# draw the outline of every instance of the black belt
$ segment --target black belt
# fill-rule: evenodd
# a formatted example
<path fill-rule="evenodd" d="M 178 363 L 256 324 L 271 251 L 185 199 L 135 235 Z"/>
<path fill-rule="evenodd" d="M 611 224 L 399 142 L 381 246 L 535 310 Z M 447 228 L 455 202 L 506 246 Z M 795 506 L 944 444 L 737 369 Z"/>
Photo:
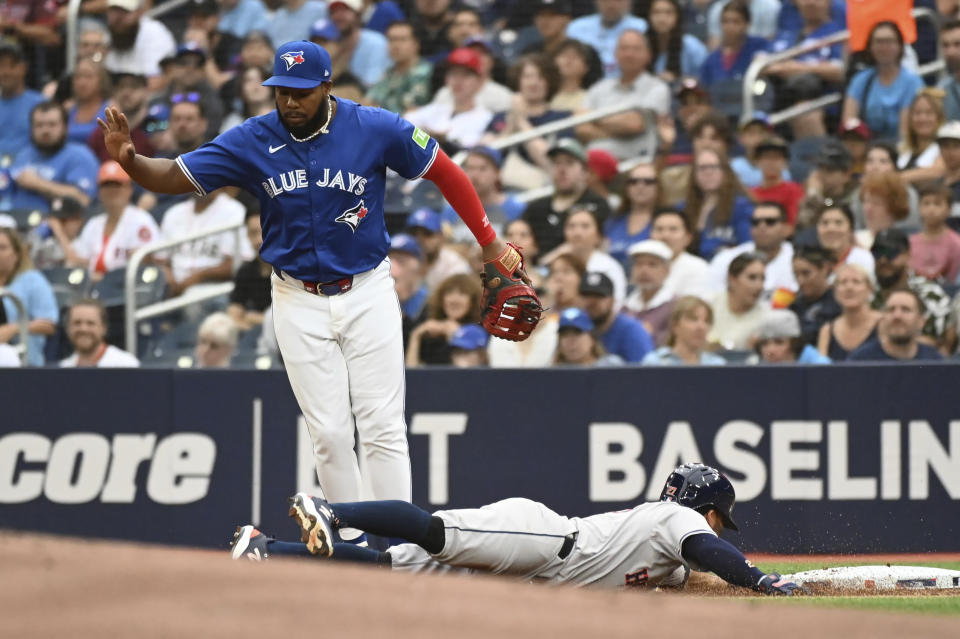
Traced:
<path fill-rule="evenodd" d="M 349 291 L 352 287 L 353 281 L 353 276 L 348 276 L 342 279 L 326 282 L 316 282 L 300 281 L 306 291 L 316 295 L 333 296 Z M 282 272 L 274 266 L 273 271 L 282 279 L 284 279 Z"/>
<path fill-rule="evenodd" d="M 566 536 L 559 552 L 558 553 L 558 558 L 562 560 L 568 556 L 574 547 L 578 535 L 578 531 L 574 531 Z"/>

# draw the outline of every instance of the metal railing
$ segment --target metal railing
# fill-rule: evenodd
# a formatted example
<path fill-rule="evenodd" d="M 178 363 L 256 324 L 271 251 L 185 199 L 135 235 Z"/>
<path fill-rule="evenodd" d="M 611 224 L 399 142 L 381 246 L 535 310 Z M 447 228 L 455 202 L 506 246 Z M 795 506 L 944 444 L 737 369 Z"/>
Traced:
<path fill-rule="evenodd" d="M 619 104 L 593 110 L 589 112 L 569 116 L 565 118 L 547 123 L 526 131 L 515 133 L 495 140 L 485 146 L 498 150 L 513 147 L 533 139 L 625 112 L 635 110 L 645 110 L 629 104 Z M 469 152 L 460 150 L 453 158 L 458 164 L 462 163 Z"/>
<path fill-rule="evenodd" d="M 137 325 L 139 321 L 163 315 L 195 303 L 230 293 L 235 285 L 231 281 L 204 287 L 203 291 L 187 291 L 180 296 L 146 306 L 138 310 L 136 306 L 136 283 L 140 265 L 150 255 L 209 236 L 230 232 L 236 232 L 237 238 L 233 255 L 233 269 L 235 273 L 242 261 L 240 248 L 242 244 L 243 222 L 220 225 L 178 237 L 149 244 L 136 250 L 131 257 L 126 267 L 124 288 L 125 324 L 125 339 L 126 351 L 136 355 L 138 338 Z"/>
<path fill-rule="evenodd" d="M 25 306 L 20 298 L 15 294 L 6 288 L 0 286 L 0 304 L 3 298 L 9 298 L 17 309 L 17 321 L 20 339 L 18 344 L 14 348 L 18 355 L 22 366 L 27 366 L 28 360 L 29 317 Z"/>
<path fill-rule="evenodd" d="M 756 56 L 743 76 L 743 100 L 741 118 L 742 123 L 748 121 L 755 112 L 756 91 L 761 73 L 767 67 L 831 45 L 848 42 L 850 38 L 850 30 L 843 30 L 820 39 L 788 49 L 778 53 Z M 778 124 L 798 115 L 843 101 L 843 94 L 839 92 L 832 92 L 816 99 L 800 103 L 782 111 L 770 115 L 771 123 Z M 922 76 L 941 71 L 945 68 L 942 58 L 941 45 L 939 39 L 939 14 L 927 8 L 915 8 L 911 13 L 916 20 L 929 20 L 933 26 L 936 34 L 937 54 L 935 61 L 918 67 L 918 73 Z M 765 83 L 759 85 L 765 88 Z"/>

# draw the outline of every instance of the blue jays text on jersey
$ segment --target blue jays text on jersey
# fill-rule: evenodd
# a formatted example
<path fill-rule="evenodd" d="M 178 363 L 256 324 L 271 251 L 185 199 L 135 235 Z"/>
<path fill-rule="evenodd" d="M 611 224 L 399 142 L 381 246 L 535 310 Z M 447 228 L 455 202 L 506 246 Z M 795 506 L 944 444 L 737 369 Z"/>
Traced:
<path fill-rule="evenodd" d="M 285 192 L 293 191 L 297 189 L 309 188 L 309 184 L 306 170 L 302 169 L 288 171 L 277 176 L 269 178 L 262 185 L 267 194 L 272 198 Z M 321 178 L 315 182 L 316 186 L 321 187 L 338 188 L 357 195 L 362 195 L 367 182 L 366 178 L 347 172 L 345 177 L 344 172 L 337 170 L 331 179 L 331 169 L 323 168 Z"/>
<path fill-rule="evenodd" d="M 176 161 L 200 195 L 231 184 L 248 190 L 260 200 L 263 235 L 261 258 L 275 267 L 305 281 L 330 281 L 374 269 L 385 257 L 390 246 L 384 218 L 385 173 L 388 167 L 407 179 L 421 178 L 431 167 L 439 149 L 437 142 L 395 113 L 335 98 L 337 109 L 328 133 L 304 142 L 296 142 L 284 128 L 276 111 L 252 118 L 192 152 L 180 156 Z"/>

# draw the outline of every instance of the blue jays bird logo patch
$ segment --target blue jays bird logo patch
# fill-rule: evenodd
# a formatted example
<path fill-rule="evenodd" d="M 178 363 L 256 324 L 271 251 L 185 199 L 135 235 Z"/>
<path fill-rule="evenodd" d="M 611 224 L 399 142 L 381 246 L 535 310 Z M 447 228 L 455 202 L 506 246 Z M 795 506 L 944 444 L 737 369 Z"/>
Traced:
<path fill-rule="evenodd" d="M 365 218 L 368 213 L 368 208 L 364 206 L 364 202 L 362 199 L 358 204 L 342 213 L 335 221 L 343 223 L 350 227 L 353 232 L 355 232 L 361 221 Z"/>
<path fill-rule="evenodd" d="M 286 70 L 290 70 L 293 66 L 301 64 L 306 61 L 303 55 L 303 51 L 291 51 L 280 55 L 286 64 Z"/>

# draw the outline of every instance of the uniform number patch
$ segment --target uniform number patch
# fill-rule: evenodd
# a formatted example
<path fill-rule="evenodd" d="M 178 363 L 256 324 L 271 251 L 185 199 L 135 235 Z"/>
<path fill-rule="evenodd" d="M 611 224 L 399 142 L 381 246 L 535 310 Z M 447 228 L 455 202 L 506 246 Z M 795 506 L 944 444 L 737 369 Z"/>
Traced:
<path fill-rule="evenodd" d="M 425 150 L 430 139 L 430 135 L 418 127 L 415 127 L 412 138 L 416 144 Z"/>

